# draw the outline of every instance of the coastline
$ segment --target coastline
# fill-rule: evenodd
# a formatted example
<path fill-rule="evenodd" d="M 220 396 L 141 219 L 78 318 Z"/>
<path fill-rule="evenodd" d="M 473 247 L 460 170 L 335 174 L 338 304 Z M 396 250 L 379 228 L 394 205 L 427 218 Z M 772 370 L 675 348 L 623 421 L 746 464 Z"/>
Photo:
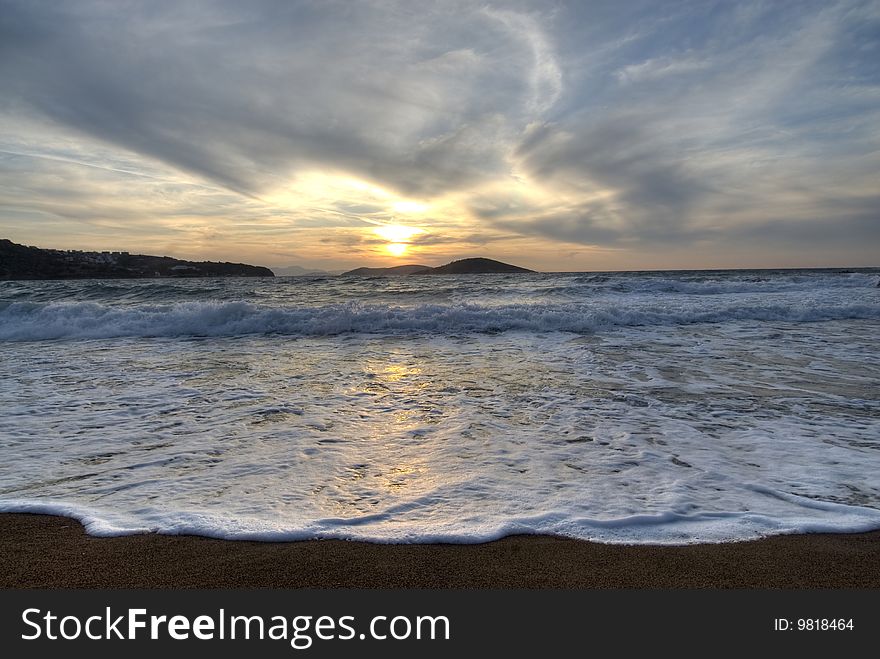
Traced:
<path fill-rule="evenodd" d="M 610 545 L 546 536 L 512 536 L 488 543 L 465 545 L 439 544 L 389 545 L 333 540 L 286 542 L 229 541 L 193 536 L 168 536 L 153 534 L 105 538 L 88 536 L 77 520 L 48 515 L 1 513 L 0 518 L 0 551 L 4 568 L 0 577 L 1 588 L 462 588 L 612 588 L 880 588 L 880 533 L 782 535 L 742 542 L 677 546 L 643 545 Z"/>

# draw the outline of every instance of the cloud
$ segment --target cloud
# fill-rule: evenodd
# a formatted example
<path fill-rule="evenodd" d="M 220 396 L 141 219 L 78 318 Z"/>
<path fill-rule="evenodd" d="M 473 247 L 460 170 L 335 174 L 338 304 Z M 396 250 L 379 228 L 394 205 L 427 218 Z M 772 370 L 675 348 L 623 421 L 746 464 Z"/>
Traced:
<path fill-rule="evenodd" d="M 625 84 L 660 79 L 668 76 L 691 73 L 705 69 L 710 67 L 708 61 L 687 57 L 678 58 L 672 57 L 661 57 L 648 59 L 640 63 L 627 65 L 617 71 L 615 75 L 620 82 Z"/>
<path fill-rule="evenodd" d="M 91 224 L 122 238 L 154 235 L 153 242 L 171 244 L 182 234 L 197 244 L 247 245 L 256 253 L 270 236 L 273 249 L 307 251 L 307 245 L 369 245 L 353 236 L 379 222 L 409 223 L 425 229 L 418 246 L 447 249 L 507 245 L 518 235 L 526 246 L 577 255 L 599 246 L 627 253 L 634 264 L 645 254 L 699 246 L 719 254 L 768 241 L 818 253 L 829 236 L 856 255 L 877 235 L 876 173 L 880 168 L 880 42 L 880 13 L 871 2 L 738 3 L 564 2 L 367 1 L 358 3 L 263 0 L 246 3 L 223 0 L 188 3 L 153 1 L 52 3 L 0 0 L 0 226 L 17 235 L 87 236 Z M 421 205 L 431 210 L 399 217 L 395 209 Z"/>
<path fill-rule="evenodd" d="M 40 113 L 62 125 L 196 174 L 241 193 L 256 195 L 304 167 L 345 169 L 407 193 L 430 194 L 479 181 L 503 171 L 506 140 L 552 101 L 562 88 L 550 51 L 536 21 L 527 15 L 470 8 L 470 3 L 430 3 L 418 7 L 407 3 L 239 3 L 229 1 L 193 5 L 185 9 L 163 2 L 49 4 L 8 1 L 2 36 L 10 43 L 0 74 L 12 105 Z"/>
<path fill-rule="evenodd" d="M 563 90 L 562 75 L 550 41 L 545 35 L 538 21 L 532 15 L 488 8 L 484 8 L 483 13 L 503 25 L 514 37 L 525 45 L 532 61 L 526 62 L 531 98 L 529 104 L 531 111 L 539 114 L 551 109 L 559 98 Z"/>
<path fill-rule="evenodd" d="M 821 245 L 821 236 L 833 234 L 840 214 L 856 206 L 861 220 L 843 223 L 854 228 L 850 236 L 837 232 L 838 241 L 857 245 L 870 222 L 879 222 L 870 171 L 878 165 L 878 107 L 869 109 L 860 100 L 865 93 L 875 98 L 879 90 L 876 72 L 851 65 L 858 53 L 869 47 L 860 12 L 841 6 L 801 16 L 781 33 L 754 28 L 768 16 L 753 11 L 750 26 L 737 28 L 749 35 L 719 48 L 716 37 L 707 40 L 706 53 L 643 58 L 639 64 L 615 68 L 612 75 L 624 84 L 604 98 L 610 107 L 577 109 L 560 121 L 536 126 L 515 151 L 522 171 L 569 201 L 536 213 L 496 214 L 493 208 L 477 210 L 485 219 L 497 225 L 571 243 L 615 245 L 634 244 L 664 248 L 664 244 L 747 243 L 761 241 L 761 234 L 792 235 L 791 243 Z M 846 84 L 835 77 L 842 67 L 852 67 L 859 75 Z M 856 32 L 858 45 L 845 43 Z M 649 89 L 633 83 L 652 83 Z"/>

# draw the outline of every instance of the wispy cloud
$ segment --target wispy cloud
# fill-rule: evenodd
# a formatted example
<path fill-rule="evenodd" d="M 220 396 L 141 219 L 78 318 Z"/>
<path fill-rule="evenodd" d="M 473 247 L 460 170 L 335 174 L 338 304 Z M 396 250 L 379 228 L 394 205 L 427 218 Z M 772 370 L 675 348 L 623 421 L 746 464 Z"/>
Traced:
<path fill-rule="evenodd" d="M 664 78 L 670 76 L 696 72 L 709 68 L 709 62 L 695 57 L 677 57 L 666 56 L 655 58 L 651 58 L 638 63 L 624 66 L 615 73 L 618 80 L 625 84 Z"/>

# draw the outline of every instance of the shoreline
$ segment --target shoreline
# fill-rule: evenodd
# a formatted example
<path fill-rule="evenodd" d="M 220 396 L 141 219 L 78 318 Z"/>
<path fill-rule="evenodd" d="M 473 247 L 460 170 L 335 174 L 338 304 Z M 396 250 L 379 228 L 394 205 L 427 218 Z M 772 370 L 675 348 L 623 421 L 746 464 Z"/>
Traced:
<path fill-rule="evenodd" d="M 267 542 L 213 539 L 204 537 L 149 534 L 105 538 L 88 536 L 79 521 L 63 517 L 24 513 L 0 513 L 0 554 L 3 558 L 1 588 L 382 588 L 493 588 L 516 589 L 553 588 L 581 589 L 624 588 L 880 588 L 880 533 L 782 535 L 741 542 L 676 546 L 656 545 L 613 545 L 547 536 L 513 536 L 482 544 L 421 544 L 397 545 L 338 540 Z"/>

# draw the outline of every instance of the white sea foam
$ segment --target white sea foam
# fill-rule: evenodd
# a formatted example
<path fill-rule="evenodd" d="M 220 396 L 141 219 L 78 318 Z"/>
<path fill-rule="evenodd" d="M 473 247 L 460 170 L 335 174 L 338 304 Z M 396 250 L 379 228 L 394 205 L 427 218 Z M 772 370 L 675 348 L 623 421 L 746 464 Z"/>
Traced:
<path fill-rule="evenodd" d="M 512 535 L 546 534 L 613 544 L 662 544 L 677 545 L 734 541 L 782 534 L 805 533 L 852 533 L 880 529 L 880 509 L 829 504 L 819 507 L 811 500 L 793 501 L 789 510 L 765 514 L 733 512 L 682 514 L 671 511 L 610 519 L 572 518 L 565 509 L 534 516 L 505 519 L 487 515 L 485 520 L 452 521 L 444 520 L 434 524 L 415 527 L 400 523 L 395 511 L 370 516 L 367 520 L 347 518 L 316 520 L 298 527 L 276 520 L 187 511 L 166 512 L 159 508 L 139 510 L 137 516 L 122 514 L 115 510 L 84 507 L 74 504 L 10 500 L 0 500 L 0 512 L 57 515 L 79 520 L 89 534 L 100 537 L 112 537 L 145 533 L 173 535 L 196 535 L 221 539 L 277 542 L 316 539 L 358 540 L 380 543 L 444 543 L 471 544 L 491 541 Z"/>
<path fill-rule="evenodd" d="M 46 282 L 0 287 L 0 510 L 52 513 L 78 518 L 96 536 L 153 531 L 268 540 L 332 537 L 389 542 L 479 542 L 514 533 L 550 533 L 609 542 L 689 543 L 734 540 L 779 533 L 880 529 L 880 356 L 876 349 L 879 292 L 868 275 L 841 273 L 818 287 L 743 293 L 646 292 L 654 275 L 611 276 L 596 286 L 631 279 L 628 293 L 594 291 L 563 303 L 556 296 L 580 276 L 392 281 L 260 282 L 62 282 L 67 302 Z M 775 288 L 803 284 L 785 273 Z"/>
<path fill-rule="evenodd" d="M 133 337 L 233 336 L 252 334 L 271 334 L 315 336 L 349 333 L 436 333 L 445 334 L 517 331 L 586 333 L 616 327 L 757 321 L 808 322 L 853 319 L 880 319 L 880 302 L 874 303 L 826 303 L 821 306 L 770 304 L 718 304 L 709 309 L 694 305 L 660 305 L 621 300 L 610 304 L 594 303 L 575 305 L 546 304 L 487 306 L 471 304 L 404 307 L 355 303 L 317 307 L 264 307 L 245 302 L 194 302 L 121 308 L 95 303 L 47 303 L 13 302 L 0 309 L 0 340 L 12 341 Z"/>

